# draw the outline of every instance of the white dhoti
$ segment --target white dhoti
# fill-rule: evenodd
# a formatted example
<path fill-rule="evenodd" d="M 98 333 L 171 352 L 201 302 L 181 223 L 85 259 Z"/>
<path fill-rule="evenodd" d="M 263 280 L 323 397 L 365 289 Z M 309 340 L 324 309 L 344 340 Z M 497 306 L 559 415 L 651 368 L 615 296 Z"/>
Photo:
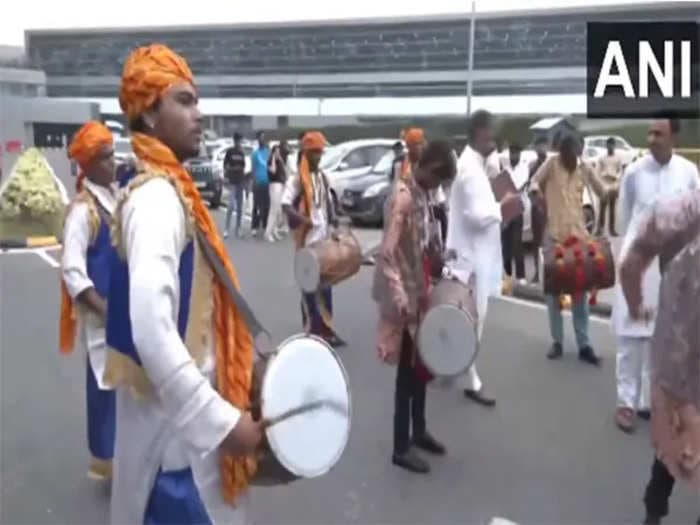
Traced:
<path fill-rule="evenodd" d="M 617 352 L 616 374 L 617 378 L 617 406 L 636 410 L 650 410 L 650 365 L 649 361 L 650 337 L 632 337 L 622 336 L 617 338 L 618 345 Z"/>

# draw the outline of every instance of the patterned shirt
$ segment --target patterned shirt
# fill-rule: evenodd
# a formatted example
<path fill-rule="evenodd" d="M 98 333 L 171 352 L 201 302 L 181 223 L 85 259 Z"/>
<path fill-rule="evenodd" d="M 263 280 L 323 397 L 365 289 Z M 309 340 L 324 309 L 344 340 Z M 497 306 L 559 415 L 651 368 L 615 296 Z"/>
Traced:
<path fill-rule="evenodd" d="M 675 478 L 687 482 L 700 489 L 700 310 L 697 306 L 700 287 L 700 190 L 694 190 L 672 200 L 657 204 L 652 214 L 641 227 L 621 268 L 620 277 L 630 308 L 646 303 L 641 291 L 641 280 L 644 270 L 655 257 L 659 257 L 662 275 L 657 318 L 650 353 L 652 373 L 652 436 L 658 455 Z"/>

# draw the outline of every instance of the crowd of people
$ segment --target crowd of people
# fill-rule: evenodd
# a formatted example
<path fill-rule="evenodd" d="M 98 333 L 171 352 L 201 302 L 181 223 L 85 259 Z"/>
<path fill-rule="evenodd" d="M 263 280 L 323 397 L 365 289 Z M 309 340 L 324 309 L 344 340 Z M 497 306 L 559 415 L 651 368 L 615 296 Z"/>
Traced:
<path fill-rule="evenodd" d="M 240 234 L 243 196 L 246 190 L 245 158 L 238 135 L 224 162 L 230 202 L 222 235 L 182 163 L 198 152 L 202 126 L 193 76 L 185 60 L 165 46 L 153 45 L 134 49 L 125 62 L 118 99 L 129 125 L 138 168 L 115 183 L 112 136 L 100 122 L 87 122 L 73 139 L 69 154 L 81 167 L 76 196 L 67 213 L 64 238 L 60 348 L 67 354 L 78 343 L 87 350 L 88 445 L 93 458 L 88 474 L 95 479 L 111 479 L 111 523 L 250 523 L 248 495 L 256 473 L 257 452 L 264 442 L 264 423 L 250 412 L 254 355 L 252 333 L 239 299 L 238 278 L 223 244 L 236 212 L 235 233 Z M 482 339 L 490 297 L 501 293 L 503 273 L 524 279 L 522 240 L 523 199 L 532 199 L 537 245 L 546 246 L 573 236 L 588 238 L 581 202 L 584 185 L 590 185 L 614 214 L 619 193 L 620 226 L 625 234 L 613 322 L 618 340 L 618 425 L 630 432 L 637 413 L 651 410 L 655 455 L 645 498 L 647 524 L 661 523 L 676 479 L 700 489 L 700 309 L 694 307 L 700 285 L 700 195 L 697 168 L 672 152 L 677 120 L 657 119 L 649 126 L 649 154 L 620 173 L 620 165 L 611 158 L 596 173 L 580 161 L 581 142 L 574 133 L 561 136 L 550 159 L 544 142 L 537 142 L 538 160 L 524 166 L 514 144 L 504 167 L 495 151 L 494 122 L 488 111 L 477 111 L 469 117 L 469 144 L 457 158 L 448 142 L 427 139 L 419 128 L 406 129 L 398 155 L 370 294 L 378 306 L 377 349 L 379 360 L 397 366 L 391 459 L 396 466 L 415 473 L 429 473 L 430 465 L 418 450 L 441 456 L 447 449 L 428 429 L 425 412 L 426 386 L 433 377 L 418 353 L 417 330 L 429 304 L 432 285 L 442 280 L 455 280 L 468 288 L 476 310 L 476 338 Z M 300 136 L 300 154 L 291 161 L 284 141 L 270 152 L 263 133 L 252 159 L 253 229 L 272 242 L 291 229 L 297 250 L 332 236 L 338 222 L 327 179 L 319 164 L 327 140 L 320 132 L 309 131 Z M 336 348 L 345 344 L 333 328 L 331 287 L 301 297 L 303 332 L 317 336 Z M 584 292 L 571 305 L 579 359 L 586 364 L 601 364 L 588 338 L 589 303 Z M 547 357 L 558 360 L 563 354 L 562 297 L 550 294 L 546 297 L 552 341 Z M 494 405 L 474 364 L 453 382 L 467 399 L 486 406 Z M 505 171 L 516 189 L 497 198 L 491 181 Z"/>

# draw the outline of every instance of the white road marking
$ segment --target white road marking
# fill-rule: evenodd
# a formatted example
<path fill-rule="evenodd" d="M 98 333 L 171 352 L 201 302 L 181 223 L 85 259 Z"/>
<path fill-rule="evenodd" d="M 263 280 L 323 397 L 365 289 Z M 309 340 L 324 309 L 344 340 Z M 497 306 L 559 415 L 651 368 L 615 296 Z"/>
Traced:
<path fill-rule="evenodd" d="M 55 268 L 59 268 L 60 264 L 55 258 L 50 255 L 44 250 L 38 250 L 34 252 L 34 253 L 46 262 L 52 267 Z"/>
<path fill-rule="evenodd" d="M 54 251 L 59 250 L 63 247 L 60 245 L 55 245 L 57 246 L 45 247 L 19 248 L 5 249 L 0 249 L 0 255 L 24 254 L 29 253 L 36 253 L 39 251 Z"/>
<path fill-rule="evenodd" d="M 513 297 L 509 296 L 500 296 L 495 299 L 508 302 L 522 306 L 546 311 L 547 309 L 546 305 L 539 302 L 526 300 Z M 601 317 L 594 315 L 590 315 L 589 318 L 592 321 L 607 325 L 610 325 L 610 319 Z M 571 310 L 567 310 L 563 312 L 565 316 L 571 316 Z"/>

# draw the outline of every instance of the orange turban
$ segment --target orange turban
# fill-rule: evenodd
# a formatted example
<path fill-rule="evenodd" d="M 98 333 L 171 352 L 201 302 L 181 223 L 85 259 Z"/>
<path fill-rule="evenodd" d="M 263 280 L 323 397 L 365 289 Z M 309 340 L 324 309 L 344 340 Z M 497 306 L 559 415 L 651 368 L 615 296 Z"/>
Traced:
<path fill-rule="evenodd" d="M 326 140 L 324 136 L 321 132 L 313 131 L 315 132 L 307 132 L 304 136 L 302 142 L 302 147 L 303 151 L 323 150 L 326 144 Z"/>
<path fill-rule="evenodd" d="M 152 107 L 155 102 L 173 85 L 182 82 L 186 82 L 194 85 L 192 72 L 184 59 L 166 46 L 158 44 L 137 48 L 127 58 L 124 65 L 119 96 L 120 106 L 130 121 L 139 116 Z"/>
<path fill-rule="evenodd" d="M 80 166 L 83 171 L 99 151 L 102 146 L 111 146 L 113 143 L 113 137 L 111 132 L 105 125 L 98 121 L 89 121 L 80 128 L 73 138 L 68 150 L 69 157 L 75 160 Z"/>
<path fill-rule="evenodd" d="M 419 128 L 410 128 L 403 133 L 403 138 L 407 145 L 422 144 L 425 140 L 424 131 Z"/>

